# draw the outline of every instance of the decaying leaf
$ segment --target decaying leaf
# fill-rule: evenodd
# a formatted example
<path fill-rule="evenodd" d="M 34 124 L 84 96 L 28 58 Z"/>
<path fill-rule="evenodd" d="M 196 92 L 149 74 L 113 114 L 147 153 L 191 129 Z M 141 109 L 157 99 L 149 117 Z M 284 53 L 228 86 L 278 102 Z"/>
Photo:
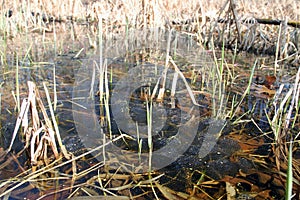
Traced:
<path fill-rule="evenodd" d="M 270 89 L 264 85 L 258 85 L 254 84 L 252 85 L 251 86 L 251 90 L 258 95 L 267 95 L 271 97 L 276 94 L 276 90 Z"/>

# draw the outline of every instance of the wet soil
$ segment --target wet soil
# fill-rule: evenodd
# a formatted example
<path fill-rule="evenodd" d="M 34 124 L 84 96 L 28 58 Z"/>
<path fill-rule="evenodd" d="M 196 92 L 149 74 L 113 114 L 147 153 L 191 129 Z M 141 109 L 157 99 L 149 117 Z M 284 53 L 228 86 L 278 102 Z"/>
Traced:
<path fill-rule="evenodd" d="M 194 139 L 183 155 L 171 164 L 161 169 L 156 172 L 166 174 L 160 179 L 160 183 L 174 190 L 188 193 L 191 188 L 200 186 L 198 182 L 204 176 L 206 181 L 220 181 L 219 187 L 212 186 L 204 190 L 210 195 L 217 198 L 221 189 L 225 192 L 225 182 L 229 182 L 228 177 L 240 178 L 233 181 L 236 187 L 240 187 L 240 200 L 244 194 L 248 199 L 252 198 L 246 193 L 267 191 L 266 196 L 270 199 L 280 199 L 284 194 L 284 183 L 279 183 L 277 175 L 274 171 L 274 165 L 270 164 L 275 161 L 271 150 L 273 139 L 267 135 L 262 136 L 261 130 L 266 133 L 271 131 L 266 114 L 274 112 L 269 105 L 271 97 L 267 90 L 261 92 L 254 88 L 251 93 L 246 96 L 235 118 L 223 120 L 219 119 L 215 120 L 209 117 L 211 109 L 208 105 L 201 106 L 201 117 L 196 119 L 199 124 Z M 89 150 L 76 132 L 76 124 L 74 124 L 72 94 L 77 70 L 85 63 L 85 58 L 75 58 L 71 51 L 59 55 L 55 55 L 55 59 L 48 64 L 27 67 L 21 64 L 19 69 L 21 100 L 26 96 L 26 80 L 33 80 L 38 83 L 47 80 L 51 91 L 53 91 L 53 66 L 56 70 L 55 73 L 58 95 L 56 115 L 63 141 L 68 151 L 78 155 Z M 2 101 L 1 106 L 1 146 L 5 149 L 9 146 L 17 115 L 13 95 L 9 92 L 15 89 L 15 73 L 12 69 L 8 74 L 2 74 L 1 82 L 5 82 L 1 86 Z M 183 124 L 179 119 L 187 115 L 187 111 L 175 103 L 175 108 L 170 107 L 170 99 L 167 94 L 162 109 L 165 113 L 166 123 L 161 132 L 153 138 L 154 150 L 160 149 L 164 145 L 168 144 L 169 140 L 177 134 L 178 128 Z M 130 103 L 130 116 L 132 120 L 140 124 L 145 124 L 147 120 L 145 101 L 141 95 L 143 88 L 139 88 L 131 94 Z M 241 82 L 237 85 L 231 85 L 227 91 L 229 97 L 240 99 L 249 77 L 244 75 L 250 73 L 250 68 L 241 63 L 249 58 L 243 57 L 236 62 L 243 68 L 237 68 Z M 202 151 L 207 142 L 206 137 L 208 127 L 216 127 L 223 132 L 216 138 L 216 143 L 211 148 L 207 155 L 202 155 Z M 123 149 L 138 152 L 140 146 L 136 138 L 132 137 L 129 139 L 115 143 Z M 257 72 L 255 79 L 257 84 L 268 86 L 264 79 L 268 72 Z M 20 152 L 24 145 L 24 139 L 21 135 L 14 143 L 13 152 Z M 111 129 L 114 136 L 119 135 L 120 131 L 112 113 L 110 113 L 112 117 Z M 19 159 L 20 164 L 30 168 L 28 161 L 28 154 L 24 153 Z M 101 106 L 96 103 L 94 109 L 100 124 L 101 120 Z M 147 137 L 143 137 L 142 152 L 147 152 L 149 149 Z M 277 80 L 269 85 L 271 90 L 276 90 L 277 84 L 283 83 Z M 134 195 L 142 194 L 145 190 L 131 189 Z M 114 88 L 118 78 L 113 76 L 110 90 Z M 235 119 L 242 119 L 246 122 L 235 124 Z M 95 103 L 99 101 L 99 96 L 94 92 Z M 198 100 L 204 100 L 206 96 L 197 95 Z M 103 126 L 104 133 L 109 134 L 108 127 Z M 3 181 L 8 178 L 1 172 L 0 176 Z M 149 62 L 148 58 L 143 57 L 141 61 Z M 124 73 L 122 68 L 114 74 Z M 91 165 L 84 163 L 82 169 Z M 252 185 L 261 187 L 260 191 Z M 15 65 L 15 62 L 11 62 L 10 67 Z M 137 67 L 131 64 L 126 67 Z M 117 62 L 125 62 L 120 58 Z M 258 159 L 250 156 L 258 155 Z M 153 90 L 154 85 L 148 86 Z M 229 101 L 227 107 L 233 103 Z M 285 84 L 290 82 L 287 78 Z M 240 118 L 244 113 L 248 114 Z M 251 119 L 258 123 L 252 123 Z M 17 174 L 11 174 L 12 178 Z M 123 131 L 123 134 L 130 134 Z M 262 174 L 266 175 L 261 178 Z M 93 160 L 93 164 L 97 161 Z"/>

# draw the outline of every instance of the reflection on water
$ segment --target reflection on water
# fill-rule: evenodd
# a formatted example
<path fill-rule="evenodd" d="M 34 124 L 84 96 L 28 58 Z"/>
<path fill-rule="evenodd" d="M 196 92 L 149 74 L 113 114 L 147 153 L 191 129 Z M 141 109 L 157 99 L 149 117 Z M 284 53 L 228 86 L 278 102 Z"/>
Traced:
<path fill-rule="evenodd" d="M 45 105 L 45 95 L 41 84 L 46 81 L 53 101 L 55 90 L 57 96 L 56 119 L 59 125 L 61 134 L 68 149 L 74 152 L 85 147 L 80 144 L 80 140 L 76 135 L 76 129 L 73 118 L 72 107 L 74 103 L 72 99 L 72 92 L 75 82 L 75 74 L 89 56 L 95 54 L 95 49 L 90 48 L 86 35 L 81 35 L 75 40 L 69 35 L 57 33 L 57 40 L 53 41 L 52 35 L 48 35 L 46 38 L 29 36 L 34 39 L 31 43 L 27 40 L 21 40 L 15 44 L 9 44 L 9 49 L 20 48 L 21 52 L 9 54 L 8 52 L 6 64 L 2 65 L 0 78 L 1 110 L 0 122 L 1 130 L 0 144 L 2 148 L 6 149 L 10 143 L 18 112 L 17 111 L 18 100 L 16 87 L 19 87 L 20 101 L 27 96 L 27 81 L 32 81 L 36 83 L 39 88 Z M 235 175 L 239 168 L 248 169 L 255 167 L 246 159 L 239 159 L 235 162 L 229 159 L 241 147 L 234 140 L 223 138 L 218 143 L 209 156 L 202 159 L 198 159 L 199 144 L 203 141 L 203 134 L 201 137 L 201 131 L 205 130 L 209 119 L 205 119 L 199 126 L 198 131 L 199 133 L 186 154 L 163 171 L 170 175 L 183 169 L 194 168 L 205 171 L 215 178 L 222 178 L 226 175 Z M 269 100 L 273 97 L 266 94 L 256 93 L 252 91 L 244 100 L 235 118 L 247 113 L 246 120 L 254 119 L 261 130 L 266 131 L 270 129 L 266 113 L 273 112 L 269 108 Z M 234 72 L 238 79 L 234 85 L 227 90 L 229 98 L 239 99 L 243 93 L 248 83 L 250 73 L 254 60 L 247 55 L 242 55 L 237 59 Z M 166 140 L 160 139 L 162 135 L 169 137 L 173 137 L 174 133 L 169 130 L 177 131 L 181 125 L 178 119 L 183 115 L 187 115 L 188 111 L 176 104 L 176 108 L 162 111 L 162 114 L 166 112 L 165 116 L 169 124 L 174 124 L 158 134 L 157 139 L 158 143 L 154 146 L 159 149 L 161 145 L 165 144 Z M 152 62 L 156 60 L 151 60 L 147 57 L 140 57 L 136 54 L 127 56 L 127 60 L 111 55 L 110 59 L 116 62 L 111 62 L 109 74 L 111 80 L 111 87 L 113 87 L 114 82 L 125 74 L 129 68 L 136 66 L 124 65 L 120 69 L 120 63 L 124 62 L 131 63 L 131 60 L 134 56 L 135 61 L 144 62 Z M 133 93 L 130 99 L 130 115 L 133 120 L 141 124 L 145 124 L 147 120 L 145 101 L 141 101 L 142 91 L 138 90 Z M 223 131 L 223 135 L 230 135 L 229 133 L 240 128 L 246 130 L 247 134 L 254 136 L 261 133 L 253 125 L 250 127 L 240 125 L 236 126 L 228 124 Z M 18 152 L 23 148 L 23 136 L 19 136 L 13 147 L 13 151 Z M 119 145 L 121 146 L 127 143 L 128 146 L 136 151 L 140 148 L 135 138 L 131 144 L 129 139 L 128 141 Z M 152 59 L 156 58 L 164 61 L 165 57 L 153 54 Z M 259 70 L 256 75 L 264 75 L 270 71 Z M 22 164 L 26 164 L 26 155 L 19 158 Z M 115 51 L 115 55 L 119 54 L 120 49 L 110 49 L 106 52 Z M 142 145 L 145 151 L 147 150 L 147 140 L 144 140 Z M 234 103 L 232 99 L 228 99 L 228 108 Z M 181 65 L 186 68 L 185 74 L 189 74 L 189 66 Z M 225 174 L 224 167 L 230 171 L 229 174 Z M 113 126 L 112 129 L 119 133 L 119 129 Z M 1 179 L 7 179 L 6 175 L 1 174 Z M 96 111 L 100 113 L 100 109 L 96 105 Z M 202 113 L 208 113 L 204 107 Z M 186 60 L 182 59 L 178 62 L 186 62 Z M 95 92 L 94 96 L 97 101 L 97 96 Z M 151 85 L 152 91 L 155 85 Z M 226 150 L 232 150 L 228 154 Z M 13 172 L 10 176 L 16 176 Z M 276 84 L 280 84 L 278 79 Z M 112 118 L 112 123 L 116 122 Z M 188 176 L 185 171 L 184 175 Z"/>

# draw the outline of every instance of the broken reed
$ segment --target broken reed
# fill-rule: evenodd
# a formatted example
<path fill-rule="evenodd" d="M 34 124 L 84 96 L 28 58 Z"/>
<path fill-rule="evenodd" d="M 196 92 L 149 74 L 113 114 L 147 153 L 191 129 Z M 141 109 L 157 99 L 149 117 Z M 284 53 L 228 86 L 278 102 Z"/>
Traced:
<path fill-rule="evenodd" d="M 96 152 L 99 151 L 109 145 L 121 139 L 125 135 L 120 135 L 104 144 L 94 148 L 90 150 L 75 157 L 75 156 L 70 159 L 63 162 L 61 162 L 61 158 L 56 160 L 48 165 L 40 168 L 35 171 L 31 171 L 30 173 L 26 172 L 26 171 L 13 179 L 9 179 L 1 183 L 2 186 L 9 186 L 9 189 L 5 190 L 4 192 L 0 194 L 0 197 L 3 197 L 25 184 L 29 182 L 31 182 L 38 181 L 40 176 L 47 176 L 46 174 L 53 171 L 57 170 L 66 165 L 83 158 Z M 25 175 L 22 178 L 21 175 Z"/>
<path fill-rule="evenodd" d="M 38 89 L 34 83 L 28 80 L 28 97 L 23 99 L 21 107 L 17 118 L 15 127 L 10 145 L 6 152 L 9 153 L 14 143 L 14 142 L 21 125 L 23 128 L 23 135 L 25 138 L 26 143 L 22 151 L 17 153 L 20 154 L 25 150 L 30 147 L 30 152 L 31 164 L 34 166 L 38 165 L 38 161 L 42 160 L 44 162 L 48 164 L 48 153 L 47 149 L 49 145 L 52 150 L 52 152 L 56 159 L 59 157 L 58 150 L 56 143 L 56 139 L 58 141 L 60 149 L 65 158 L 69 159 L 70 157 L 62 143 L 51 102 L 48 90 L 45 83 L 43 83 L 50 110 L 52 121 L 48 118 L 46 110 L 39 93 Z M 42 113 L 42 117 L 38 114 L 41 112 Z"/>
<path fill-rule="evenodd" d="M 17 103 L 16 101 L 17 108 L 17 112 L 20 112 L 20 98 L 19 83 L 19 66 L 18 55 L 16 55 L 16 60 L 17 58 L 16 63 L 16 70 L 15 74 L 16 88 L 16 95 Z"/>
<path fill-rule="evenodd" d="M 222 63 L 219 69 L 218 68 L 219 72 L 216 71 L 213 73 L 217 74 L 221 74 L 221 76 L 219 76 L 219 81 L 222 80 L 222 73 L 219 73 L 223 71 L 223 65 Z M 244 40 L 241 41 L 245 41 L 244 44 L 244 46 L 246 49 L 252 47 L 250 46 L 255 44 L 253 43 L 247 43 L 248 39 L 247 38 Z M 222 39 L 222 46 L 224 44 L 224 40 L 226 40 L 229 44 L 228 38 L 221 38 Z M 277 129 L 275 133 L 274 131 L 275 138 L 278 138 L 279 133 L 277 133 Z M 143 24 L 152 23 L 149 21 L 143 20 Z M 29 26 L 25 26 L 26 31 L 27 30 L 31 30 Z M 101 29 L 101 31 L 99 31 L 99 34 L 105 31 Z M 196 23 L 202 23 L 203 18 L 200 22 L 200 20 Z M 277 41 L 279 41 L 279 37 L 276 37 L 274 36 L 275 37 Z M 249 79 L 249 84 L 251 84 L 252 79 Z M 107 105 L 108 101 L 104 101 L 104 104 Z M 144 19 L 147 19 L 146 16 L 147 13 L 144 13 L 145 15 Z M 99 17 L 99 16 L 96 18 L 101 19 L 102 19 L 103 16 Z M 236 112 L 236 109 L 235 112 L 233 112 L 232 116 L 234 116 Z M 200 34 L 202 30 L 198 29 L 198 31 Z M 17 81 L 18 79 L 16 76 L 16 84 L 17 86 Z M 45 26 L 46 25 L 41 23 L 41 26 Z M 146 4 L 149 6 L 152 4 L 150 3 Z M 105 29 L 110 26 L 107 25 Z M 230 37 L 234 38 L 232 34 Z M 223 32 L 226 33 L 227 29 Z M 222 61 L 223 59 L 223 53 L 222 54 Z M 136 26 L 139 26 L 139 24 L 136 24 Z M 277 44 L 278 50 L 279 48 L 279 44 L 278 46 Z M 218 94 L 219 98 L 221 97 Z M 20 20 L 24 20 L 22 19 L 20 18 Z M 31 22 L 30 20 L 27 22 Z M 128 20 L 128 24 L 130 24 L 129 22 Z M 102 27 L 102 25 L 98 27 Z M 8 34 L 10 33 L 12 32 L 8 32 Z M 284 119 L 280 119 L 278 120 L 282 120 Z M 98 38 L 102 38 L 102 35 L 101 37 Z M 99 46 L 101 47 L 100 43 Z M 276 28 L 273 29 L 276 30 Z M 217 38 L 217 39 L 221 39 L 219 38 Z M 107 76 L 105 75 L 104 75 L 105 77 Z M 225 35 L 227 34 L 222 34 Z M 272 36 L 273 38 L 273 35 L 271 35 Z M 104 62 L 99 62 L 102 63 Z M 219 91 L 218 93 L 220 94 Z M 18 98 L 18 93 L 17 95 Z M 218 113 L 220 112 L 215 112 Z M 26 10 L 28 10 L 27 8 Z M 246 30 L 248 30 L 247 28 Z M 255 42 L 254 40 L 253 42 Z M 278 42 L 276 43 L 278 44 Z M 212 49 L 214 49 L 213 47 Z M 221 50 L 223 51 L 223 49 Z M 105 80 L 104 82 L 106 82 Z M 217 82 L 216 84 L 218 84 Z M 106 91 L 108 91 L 107 89 Z M 19 92 L 15 92 L 17 93 Z M 218 110 L 217 108 L 216 110 Z M 153 7 L 153 4 L 152 5 Z M 99 40 L 100 42 L 100 39 Z M 100 57 L 101 59 L 101 56 Z M 223 64 L 223 61 L 222 62 Z M 254 65 L 255 67 L 255 64 Z M 276 72 L 276 69 L 275 70 Z M 16 75 L 17 77 L 17 74 Z M 217 94 L 217 91 L 216 92 Z"/>
<path fill-rule="evenodd" d="M 101 19 L 104 23 L 103 33 L 124 31 L 123 27 L 134 27 L 138 29 L 150 27 L 171 27 L 185 32 L 196 33 L 199 37 L 199 42 L 206 45 L 210 46 L 211 39 L 214 35 L 215 46 L 223 46 L 224 41 L 226 46 L 233 49 L 238 40 L 239 46 L 239 50 L 263 52 L 278 55 L 279 60 L 286 59 L 291 59 L 292 53 L 298 50 L 294 48 L 299 46 L 299 38 L 295 37 L 299 31 L 288 25 L 292 24 L 283 20 L 291 21 L 299 19 L 299 10 L 294 1 L 290 0 L 283 2 L 279 2 L 274 0 L 268 1 L 260 1 L 250 0 L 246 2 L 234 2 L 230 0 L 201 2 L 193 0 L 188 0 L 183 2 L 178 0 L 164 0 L 162 4 L 155 1 L 146 0 L 142 3 L 137 0 L 130 0 L 128 5 L 118 0 L 113 3 L 109 1 L 101 2 L 96 1 L 90 2 L 85 2 L 78 0 L 55 2 L 42 0 L 38 2 L 34 1 L 23 1 L 15 0 L 13 1 L 6 1 L 1 7 L 1 17 L 3 24 L 0 28 L 4 38 L 13 38 L 24 32 L 28 33 L 39 30 L 42 33 L 54 31 L 54 41 L 56 33 L 55 26 L 55 22 L 73 22 L 74 24 L 90 23 L 91 26 L 98 25 Z M 268 18 L 282 20 L 272 20 L 281 25 L 262 25 L 262 20 Z M 75 41 L 77 36 L 72 26 L 73 35 Z M 294 57 L 298 57 L 295 53 Z"/>

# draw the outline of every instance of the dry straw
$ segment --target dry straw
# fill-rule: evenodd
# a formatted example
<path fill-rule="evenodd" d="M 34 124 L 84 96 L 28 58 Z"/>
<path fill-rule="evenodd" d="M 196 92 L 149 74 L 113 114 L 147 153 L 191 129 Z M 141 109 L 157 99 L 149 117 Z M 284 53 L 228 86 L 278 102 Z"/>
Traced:
<path fill-rule="evenodd" d="M 81 36 L 89 38 L 92 47 L 101 51 L 102 40 L 110 34 L 112 35 L 133 28 L 141 29 L 154 27 L 169 28 L 197 35 L 199 44 L 214 50 L 219 47 L 228 49 L 251 51 L 257 53 L 266 53 L 276 56 L 274 67 L 274 75 L 278 73 L 281 62 L 286 61 L 298 66 L 300 58 L 299 53 L 299 0 L 265 0 L 261 1 L 255 0 L 210 0 L 206 1 L 192 0 L 181 1 L 177 0 L 147 0 L 143 1 L 137 0 L 88 1 L 86 0 L 54 1 L 37 0 L 31 1 L 16 0 L 12 1 L 5 1 L 0 7 L 1 64 L 6 65 L 8 53 L 14 54 L 16 41 L 23 35 L 27 36 L 37 33 L 43 36 L 43 47 L 47 50 L 45 35 L 54 32 L 55 52 L 61 52 L 65 44 L 61 43 L 61 47 L 56 45 L 59 40 L 59 30 L 63 31 L 70 22 L 91 27 L 90 32 L 81 32 L 72 26 L 72 42 Z M 37 181 L 40 176 L 73 162 L 73 170 L 72 185 L 80 178 L 98 169 L 98 175 L 89 179 L 86 183 L 74 185 L 74 195 L 79 189 L 87 193 L 94 182 L 99 183 L 100 187 L 96 188 L 107 194 L 114 195 L 111 191 L 139 187 L 151 187 L 155 196 L 154 185 L 166 198 L 173 199 L 178 197 L 191 198 L 186 194 L 176 192 L 156 182 L 163 174 L 153 178 L 149 175 L 148 180 L 142 180 L 140 173 L 127 175 L 114 173 L 115 178 L 122 176 L 128 183 L 110 188 L 106 185 L 113 182 L 113 178 L 99 173 L 103 162 L 81 172 L 76 173 L 76 161 L 96 151 L 105 151 L 106 146 L 122 138 L 123 134 L 109 142 L 105 142 L 100 146 L 77 157 L 70 158 L 63 146 L 59 135 L 54 138 L 54 134 L 59 134 L 50 99 L 46 85 L 44 85 L 51 114 L 51 121 L 47 114 L 45 108 L 40 99 L 39 92 L 34 93 L 39 96 L 33 96 L 33 91 L 37 91 L 31 82 L 29 96 L 20 107 L 20 113 L 13 136 L 15 139 L 19 126 L 23 123 L 24 128 L 29 130 L 26 147 L 31 143 L 31 158 L 32 164 L 36 164 L 39 158 L 48 162 L 42 149 L 46 151 L 48 142 L 57 161 L 28 175 L 21 174 L 22 179 L 10 180 L 3 182 L 1 187 L 9 184 L 10 188 L 3 192 L 0 197 L 3 197 L 27 182 Z M 292 119 L 293 110 L 299 111 L 299 71 L 294 86 L 277 105 L 279 109 L 269 121 L 274 134 L 274 143 L 282 145 L 275 150 L 277 166 L 280 170 L 281 154 L 284 158 L 288 153 L 285 138 L 289 133 L 289 128 L 294 126 L 298 116 Z M 96 80 L 96 68 L 100 73 L 99 81 L 101 82 L 99 89 L 104 112 L 109 113 L 108 107 L 109 97 L 107 66 L 100 53 L 100 66 L 95 65 L 93 81 Z M 189 87 L 183 74 L 172 59 L 166 56 L 166 66 L 173 67 L 176 73 L 172 85 L 175 89 L 177 78 L 183 79 L 193 103 L 197 105 L 193 92 Z M 25 50 L 20 50 L 17 55 L 28 57 L 28 53 L 35 50 L 31 47 L 36 41 L 29 41 Z M 151 96 L 147 107 L 149 131 L 151 134 L 152 118 Z M 251 88 L 252 78 L 257 63 L 255 63 L 249 79 L 249 84 L 242 96 L 243 100 Z M 296 169 L 293 177 L 299 178 L 299 165 L 294 159 L 288 167 Z M 57 140 L 64 156 L 71 159 L 60 163 L 56 142 Z M 223 75 L 224 67 L 222 54 L 222 64 L 216 73 L 220 82 L 225 81 Z M 16 101 L 19 106 L 19 93 L 18 72 L 19 68 L 17 59 L 16 86 Z M 236 115 L 242 99 L 235 108 L 233 101 L 231 113 L 232 117 Z M 27 117 L 30 107 L 33 121 L 30 128 Z M 46 133 L 39 144 L 36 139 L 42 131 Z M 43 116 L 41 121 L 39 118 L 36 102 L 40 108 Z M 78 58 L 85 49 L 81 49 L 73 58 Z M 0 92 L 0 108 L 1 108 L 4 96 Z M 151 135 L 149 134 L 149 146 L 152 151 Z M 109 177 L 108 183 L 102 183 L 106 177 Z M 128 182 L 130 178 L 139 180 L 135 182 Z M 47 126 L 39 126 L 42 120 Z M 54 87 L 56 91 L 56 81 L 54 76 Z M 54 106 L 56 105 L 57 97 L 54 97 Z M 149 160 L 149 172 L 151 169 L 151 160 Z M 14 139 L 8 149 L 11 150 Z M 290 181 L 300 185 L 296 180 Z M 172 97 L 176 91 L 172 89 Z M 54 75 L 56 71 L 55 65 L 53 71 Z M 66 190 L 73 189 L 67 186 Z M 58 30 L 59 24 L 62 28 Z M 158 88 L 157 84 L 154 94 Z"/>
<path fill-rule="evenodd" d="M 205 45 L 209 45 L 211 38 L 215 36 L 215 43 L 221 47 L 224 41 L 227 48 L 234 48 L 237 41 L 240 50 L 246 50 L 261 53 L 277 54 L 279 59 L 288 59 L 299 63 L 299 51 L 298 53 L 299 41 L 299 1 L 289 0 L 282 1 L 274 0 L 268 1 L 244 0 L 240 1 L 232 0 L 216 0 L 202 1 L 190 0 L 184 1 L 174 0 L 166 0 L 162 1 L 148 0 L 144 1 L 134 0 L 123 1 L 119 0 L 109 1 L 89 1 L 83 0 L 61 1 L 28 1 L 16 0 L 14 1 L 7 1 L 1 5 L 2 16 L 2 24 L 0 28 L 6 37 L 14 37 L 21 31 L 29 32 L 37 29 L 51 31 L 52 21 L 66 22 L 71 21 L 83 24 L 93 23 L 98 24 L 98 21 L 102 20 L 103 33 L 122 31 L 122 27 L 128 26 L 137 28 L 154 27 L 171 27 L 186 32 L 196 33 L 200 42 Z"/>

